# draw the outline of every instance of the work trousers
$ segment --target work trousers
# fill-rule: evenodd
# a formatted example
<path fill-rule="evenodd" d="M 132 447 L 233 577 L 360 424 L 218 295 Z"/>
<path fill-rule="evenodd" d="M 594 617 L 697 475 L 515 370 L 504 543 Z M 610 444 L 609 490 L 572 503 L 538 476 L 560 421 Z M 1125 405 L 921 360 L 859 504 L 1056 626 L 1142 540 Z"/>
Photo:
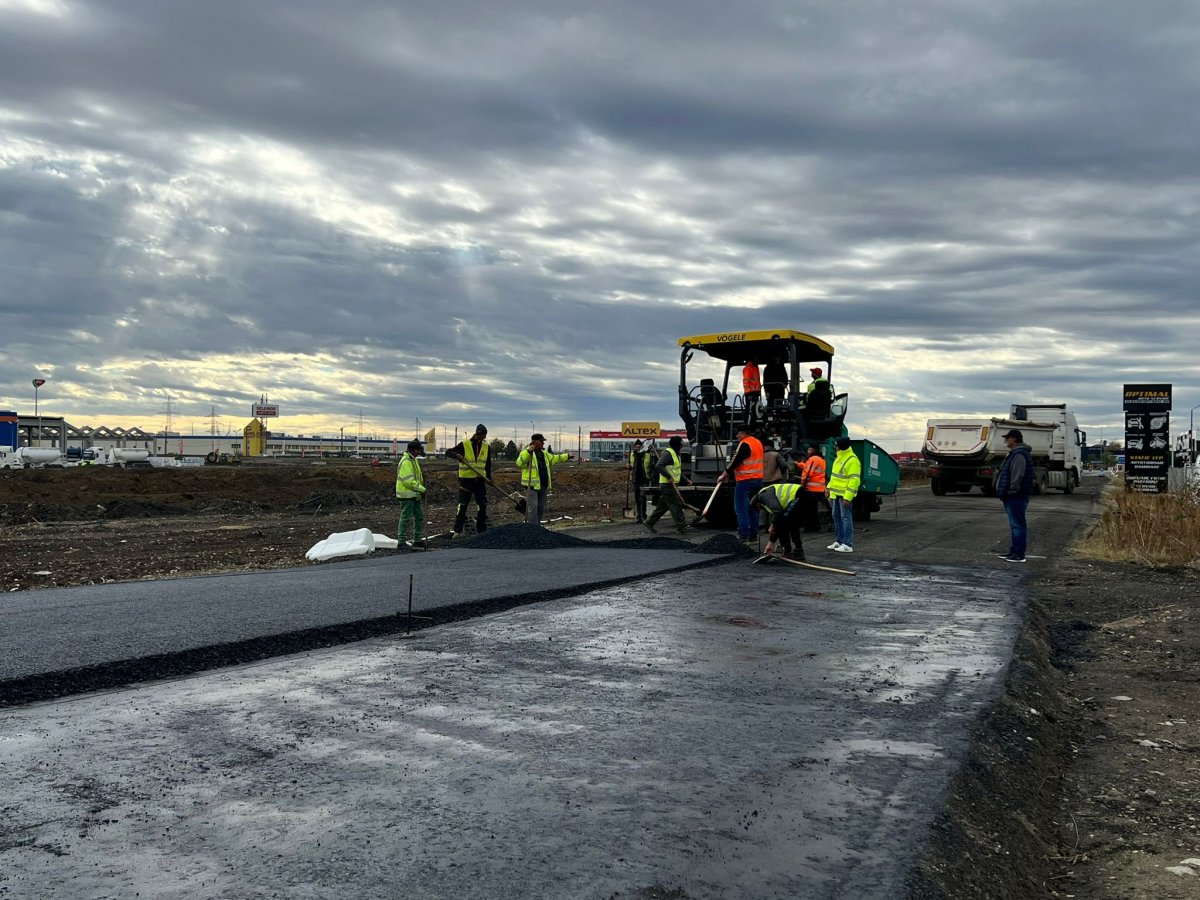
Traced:
<path fill-rule="evenodd" d="M 640 522 L 645 520 L 647 513 L 647 504 L 648 500 L 647 493 L 649 486 L 648 484 L 635 482 L 633 487 L 634 495 L 636 520 Z"/>
<path fill-rule="evenodd" d="M 1008 519 L 1011 536 L 1011 545 L 1009 551 L 1011 557 L 1022 559 L 1026 558 L 1028 531 L 1026 514 L 1030 497 L 1020 497 L 1004 498 L 1003 502 Z"/>
<path fill-rule="evenodd" d="M 411 522 L 412 541 L 413 547 L 424 541 L 424 524 L 423 497 L 400 499 L 401 508 L 397 531 L 397 538 L 402 546 L 406 541 L 410 522 Z"/>
<path fill-rule="evenodd" d="M 746 479 L 735 481 L 734 502 L 739 537 L 748 540 L 757 539 L 758 531 L 758 519 L 750 508 L 751 502 L 762 487 L 762 479 Z"/>
<path fill-rule="evenodd" d="M 529 486 L 526 491 L 526 523 L 533 525 L 540 525 L 545 516 L 547 492 L 547 488 L 535 489 Z"/>
<path fill-rule="evenodd" d="M 465 526 L 469 502 L 473 498 L 477 504 L 476 520 L 476 533 L 483 533 L 487 528 L 487 485 L 484 478 L 459 478 L 459 487 L 455 521 L 453 527 L 453 532 L 461 534 Z"/>
<path fill-rule="evenodd" d="M 647 525 L 652 527 L 663 515 L 669 511 L 676 525 L 678 531 L 683 531 L 686 527 L 682 504 L 676 490 L 671 484 L 660 484 L 657 502 L 653 510 L 645 521 Z"/>
<path fill-rule="evenodd" d="M 788 506 L 781 515 L 777 516 L 774 521 L 775 537 L 786 554 L 795 559 L 805 560 L 801 534 L 802 524 L 802 511 L 798 502 Z"/>
<path fill-rule="evenodd" d="M 852 502 L 843 498 L 830 497 L 835 531 L 835 541 L 846 546 L 853 547 L 853 531 Z"/>
<path fill-rule="evenodd" d="M 800 514 L 805 532 L 815 533 L 820 531 L 819 505 L 824 492 L 804 490 L 799 494 Z"/>

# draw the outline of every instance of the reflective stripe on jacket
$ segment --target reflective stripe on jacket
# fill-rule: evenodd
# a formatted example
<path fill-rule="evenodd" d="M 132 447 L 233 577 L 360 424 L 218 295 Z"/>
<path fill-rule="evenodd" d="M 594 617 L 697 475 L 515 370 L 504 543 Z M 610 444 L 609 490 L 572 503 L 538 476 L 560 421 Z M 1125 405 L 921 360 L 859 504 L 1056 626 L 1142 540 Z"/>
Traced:
<path fill-rule="evenodd" d="M 802 482 L 806 490 L 823 493 L 826 487 L 826 472 L 827 468 L 825 459 L 818 454 L 808 458 L 801 464 L 800 469 Z"/>
<path fill-rule="evenodd" d="M 746 444 L 749 449 L 749 456 L 734 469 L 735 481 L 754 480 L 763 480 L 763 444 L 756 438 L 747 436 L 741 443 Z"/>
<path fill-rule="evenodd" d="M 421 497 L 424 493 L 423 477 L 419 462 L 406 451 L 402 456 L 398 466 L 396 484 L 396 496 L 400 499 L 412 499 Z"/>
<path fill-rule="evenodd" d="M 476 456 L 472 440 L 464 440 L 462 444 L 465 463 L 470 463 L 477 471 L 473 471 L 464 464 L 460 464 L 458 470 L 458 477 L 465 479 L 476 478 L 486 474 L 486 466 L 489 455 L 489 444 L 485 438 L 481 443 L 478 457 Z"/>
<path fill-rule="evenodd" d="M 861 482 L 861 463 L 852 448 L 838 451 L 834 461 L 828 489 L 830 498 L 852 500 L 858 492 Z"/>
<path fill-rule="evenodd" d="M 522 470 L 519 483 L 524 487 L 539 491 L 542 487 L 539 469 L 534 451 L 524 448 L 516 460 L 517 467 Z M 567 461 L 568 453 L 550 453 L 543 450 L 542 453 L 546 467 L 547 481 L 545 487 L 548 491 L 552 485 L 551 466 L 555 464 Z"/>
<path fill-rule="evenodd" d="M 743 383 L 744 393 L 755 393 L 761 391 L 761 379 L 758 365 L 749 363 L 743 367 Z"/>
<path fill-rule="evenodd" d="M 665 474 L 660 474 L 659 483 L 663 484 L 671 482 L 679 483 L 682 478 L 682 464 L 679 456 L 673 448 L 667 447 L 664 452 L 663 457 L 660 457 L 659 466 L 665 469 Z M 664 467 L 662 465 L 662 458 L 668 459 L 669 463 Z"/>
<path fill-rule="evenodd" d="M 781 483 L 768 485 L 758 492 L 757 497 L 762 506 L 768 510 L 773 519 L 785 514 L 795 502 L 801 491 L 799 483 Z"/>

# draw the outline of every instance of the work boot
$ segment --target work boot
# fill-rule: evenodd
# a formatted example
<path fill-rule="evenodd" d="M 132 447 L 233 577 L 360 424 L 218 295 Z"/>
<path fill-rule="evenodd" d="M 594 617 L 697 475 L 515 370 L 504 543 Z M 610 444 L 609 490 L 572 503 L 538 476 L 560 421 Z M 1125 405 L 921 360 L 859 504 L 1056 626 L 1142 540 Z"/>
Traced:
<path fill-rule="evenodd" d="M 686 525 L 680 525 L 676 527 L 677 534 L 687 534 L 691 533 L 691 529 Z"/>
<path fill-rule="evenodd" d="M 658 534 L 656 530 L 653 523 L 648 520 L 646 520 L 642 523 L 646 529 L 652 533 Z"/>

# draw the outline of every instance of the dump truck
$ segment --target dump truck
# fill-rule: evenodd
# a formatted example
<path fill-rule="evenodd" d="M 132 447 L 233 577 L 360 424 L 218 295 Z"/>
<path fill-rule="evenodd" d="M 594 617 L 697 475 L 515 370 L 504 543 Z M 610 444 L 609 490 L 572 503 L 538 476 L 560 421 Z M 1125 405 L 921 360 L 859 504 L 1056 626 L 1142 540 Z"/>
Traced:
<path fill-rule="evenodd" d="M 1003 435 L 1013 428 L 1021 431 L 1024 442 L 1030 447 L 1034 468 L 1034 487 L 1037 494 L 1051 488 L 1070 494 L 1079 484 L 1086 433 L 1078 429 L 1074 414 L 1063 404 L 1012 404 L 1008 416 L 986 419 L 964 418 L 940 418 L 927 420 L 923 454 L 929 463 L 931 491 L 937 496 L 953 493 L 969 493 L 976 485 L 985 495 L 994 496 L 994 480 L 1008 451 Z"/>
<path fill-rule="evenodd" d="M 794 330 L 714 333 L 679 338 L 680 360 L 678 411 L 688 437 L 681 455 L 687 484 L 678 486 L 685 503 L 702 510 L 737 448 L 736 431 L 748 422 L 790 462 L 802 460 L 809 446 L 816 446 L 831 467 L 836 452 L 835 439 L 847 435 L 845 424 L 850 397 L 832 389 L 834 347 L 820 338 Z M 853 503 L 854 520 L 866 520 L 882 506 L 882 497 L 896 493 L 899 483 L 899 466 L 885 450 L 867 439 L 855 439 L 850 445 L 862 463 L 862 486 Z M 735 522 L 732 479 L 719 488 L 707 517 L 716 524 Z M 747 406 L 742 390 L 742 367 L 751 359 L 763 369 L 763 394 Z M 815 366 L 821 368 L 826 380 L 809 391 L 803 377 Z M 653 484 L 651 496 L 659 489 Z"/>

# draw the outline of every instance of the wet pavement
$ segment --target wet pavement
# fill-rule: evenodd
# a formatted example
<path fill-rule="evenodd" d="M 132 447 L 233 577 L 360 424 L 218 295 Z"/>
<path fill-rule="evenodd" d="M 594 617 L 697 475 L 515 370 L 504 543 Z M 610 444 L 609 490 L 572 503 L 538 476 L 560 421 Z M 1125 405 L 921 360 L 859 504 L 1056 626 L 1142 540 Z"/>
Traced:
<path fill-rule="evenodd" d="M 741 561 L 667 575 L 428 629 L 410 638 L 381 638 L 156 684 L 0 712 L 0 897 L 199 897 L 644 898 L 896 898 L 965 751 L 970 721 L 996 697 L 1023 612 L 1021 573 L 838 556 L 828 561 L 859 570 L 855 578 Z M 512 576 L 516 584 L 538 577 L 527 553 Z"/>

